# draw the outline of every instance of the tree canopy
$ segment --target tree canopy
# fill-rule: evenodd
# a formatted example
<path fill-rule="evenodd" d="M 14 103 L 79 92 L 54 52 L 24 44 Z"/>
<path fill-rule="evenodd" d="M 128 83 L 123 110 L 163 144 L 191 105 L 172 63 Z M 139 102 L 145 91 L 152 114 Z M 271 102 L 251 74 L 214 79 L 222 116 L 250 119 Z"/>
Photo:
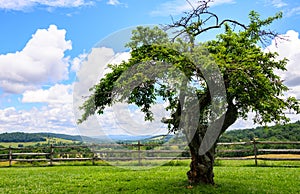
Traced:
<path fill-rule="evenodd" d="M 187 78 L 191 88 L 191 83 L 197 81 L 198 87 L 194 87 L 194 91 L 198 97 L 201 114 L 209 109 L 211 104 L 211 89 L 207 82 L 207 78 L 216 79 L 211 71 L 215 71 L 213 63 L 217 64 L 218 69 L 217 73 L 221 73 L 221 79 L 224 83 L 226 91 L 226 108 L 234 112 L 234 121 L 229 123 L 232 124 L 238 117 L 247 118 L 247 114 L 251 111 L 257 113 L 253 121 L 261 124 L 273 122 L 285 122 L 290 121 L 283 112 L 287 109 L 293 109 L 299 112 L 299 107 L 296 99 L 291 97 L 285 99 L 283 93 L 289 90 L 277 74 L 274 74 L 276 70 L 286 71 L 285 66 L 288 59 L 276 60 L 277 53 L 265 52 L 257 45 L 261 38 L 262 27 L 269 24 L 280 16 L 279 15 L 265 20 L 260 20 L 256 12 L 249 13 L 250 23 L 245 30 L 235 32 L 229 25 L 225 23 L 225 32 L 217 36 L 217 39 L 193 45 L 178 38 L 173 42 L 167 39 L 167 33 L 157 27 L 139 27 L 133 31 L 132 41 L 127 44 L 131 49 L 131 59 L 127 62 L 123 62 L 118 65 L 113 64 L 109 65 L 112 71 L 106 74 L 97 85 L 90 89 L 93 93 L 85 102 L 81 108 L 85 111 L 79 122 L 83 122 L 89 116 L 96 113 L 102 114 L 105 108 L 118 101 L 122 101 L 135 104 L 140 107 L 145 114 L 145 120 L 152 120 L 151 105 L 155 104 L 157 98 L 161 97 L 169 103 L 168 110 L 172 110 L 171 116 L 174 117 L 179 105 L 180 91 L 181 87 L 177 84 L 170 84 L 163 82 L 169 79 L 175 82 L 175 75 L 170 75 L 170 72 L 176 69 L 183 73 L 185 78 Z M 172 120 L 168 120 L 175 130 L 177 130 L 175 121 L 177 117 Z M 140 69 L 133 73 L 133 67 L 138 65 Z M 165 72 L 161 72 L 161 69 L 156 67 L 164 67 Z M 153 77 L 148 76 L 146 72 L 151 72 Z M 133 89 L 134 82 L 139 82 Z M 210 73 L 210 75 L 205 77 L 204 73 Z M 136 73 L 133 77 L 129 77 L 129 72 L 131 76 Z M 173 64 L 167 67 L 166 64 Z M 127 91 L 123 88 L 127 87 Z"/>
<path fill-rule="evenodd" d="M 133 31 L 132 41 L 127 44 L 131 50 L 131 59 L 118 65 L 113 64 L 109 65 L 111 72 L 106 74 L 91 90 L 92 94 L 81 107 L 84 112 L 79 122 L 82 122 L 95 113 L 102 114 L 107 106 L 111 106 L 117 102 L 124 102 L 137 105 L 145 115 L 145 119 L 150 121 L 154 118 L 150 108 L 161 98 L 169 104 L 166 108 L 170 113 L 170 118 L 163 118 L 162 122 L 168 124 L 170 132 L 183 131 L 188 140 L 192 158 L 191 169 L 188 173 L 189 180 L 193 183 L 201 182 L 208 183 L 213 183 L 213 176 L 212 169 L 214 158 L 214 151 L 216 142 L 220 135 L 240 117 L 245 119 L 250 111 L 255 113 L 254 122 L 261 124 L 275 122 L 288 122 L 289 118 L 283 113 L 287 109 L 292 109 L 299 113 L 299 106 L 297 100 L 292 97 L 284 98 L 284 92 L 289 91 L 275 71 L 280 70 L 284 71 L 288 59 L 276 60 L 277 53 L 265 52 L 258 45 L 265 42 L 269 38 L 276 38 L 277 34 L 263 29 L 282 16 L 280 13 L 266 19 L 260 19 L 259 15 L 253 11 L 249 14 L 249 24 L 245 25 L 233 20 L 224 20 L 220 22 L 215 14 L 207 11 L 207 4 L 203 3 L 204 7 L 199 6 L 180 20 L 167 27 L 172 28 L 178 28 L 177 35 L 168 39 L 168 34 L 159 28 L 139 27 Z M 215 40 L 204 42 L 197 42 L 197 36 L 203 32 L 215 28 L 224 27 L 224 33 L 218 35 Z M 203 28 L 205 21 L 211 18 L 216 18 L 216 25 Z M 203 13 L 210 16 L 206 20 L 200 19 Z M 240 28 L 236 30 L 237 24 Z"/>

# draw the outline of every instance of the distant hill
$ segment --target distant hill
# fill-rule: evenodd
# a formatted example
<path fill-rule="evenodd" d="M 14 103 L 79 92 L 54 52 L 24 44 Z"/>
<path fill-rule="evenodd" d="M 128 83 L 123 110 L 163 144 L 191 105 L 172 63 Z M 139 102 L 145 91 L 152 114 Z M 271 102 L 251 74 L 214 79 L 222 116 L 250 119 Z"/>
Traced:
<path fill-rule="evenodd" d="M 64 134 L 48 133 L 32 133 L 38 135 L 39 135 L 43 137 L 52 138 L 59 138 L 67 140 L 76 141 L 82 141 L 82 137 L 79 135 L 70 135 Z"/>
<path fill-rule="evenodd" d="M 220 142 L 232 142 L 245 141 L 249 141 L 253 139 L 253 138 L 257 139 L 261 141 L 300 141 L 300 121 L 297 121 L 297 122 L 289 124 L 272 126 L 270 127 L 260 127 L 248 129 L 232 130 L 225 132 L 221 137 L 219 141 Z"/>
<path fill-rule="evenodd" d="M 15 132 L 13 133 L 6 133 L 0 134 L 0 142 L 35 142 L 46 141 L 46 138 L 44 136 L 37 134 L 26 133 L 20 132 Z"/>
<path fill-rule="evenodd" d="M 152 136 L 148 135 L 140 136 L 131 136 L 125 135 L 117 136 L 119 135 L 115 135 L 113 136 L 109 136 L 111 139 L 118 143 L 123 143 L 127 144 L 134 143 L 138 141 L 140 141 L 140 143 L 162 143 L 167 142 L 174 136 L 172 135 L 158 135 Z"/>
<path fill-rule="evenodd" d="M 114 141 L 126 143 L 135 141 L 140 139 L 142 142 L 165 141 L 169 141 L 174 136 L 170 135 L 166 136 L 161 135 L 152 137 L 148 136 L 141 136 L 137 137 L 131 136 L 118 135 L 106 137 L 106 139 L 88 137 L 84 136 L 76 135 L 58 134 L 54 133 L 32 133 L 15 132 L 11 133 L 4 133 L 0 134 L 0 142 L 40 142 L 45 141 L 50 138 L 58 138 L 72 141 L 93 143 L 97 143 L 105 141 L 109 142 Z M 300 121 L 290 124 L 282 125 L 278 125 L 270 127 L 260 127 L 249 129 L 231 130 L 224 133 L 220 138 L 219 142 L 228 142 L 249 141 L 255 138 L 259 140 L 268 141 L 300 141 Z"/>
<path fill-rule="evenodd" d="M 30 133 L 18 132 L 15 132 L 11 133 L 4 133 L 0 134 L 0 142 L 40 142 L 45 141 L 50 138 L 58 138 L 66 140 L 75 141 L 79 141 L 79 142 L 83 141 L 82 138 L 83 138 L 86 140 L 90 140 L 93 138 L 86 137 L 82 137 L 79 135 L 68 135 L 64 134 L 48 133 Z"/>

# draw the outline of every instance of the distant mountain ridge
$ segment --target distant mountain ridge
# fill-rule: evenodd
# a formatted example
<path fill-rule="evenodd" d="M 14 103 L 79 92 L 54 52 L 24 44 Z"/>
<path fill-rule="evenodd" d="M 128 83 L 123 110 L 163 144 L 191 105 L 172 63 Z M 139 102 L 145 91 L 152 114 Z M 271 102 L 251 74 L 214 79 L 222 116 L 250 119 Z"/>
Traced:
<path fill-rule="evenodd" d="M 48 133 L 43 132 L 41 133 L 31 133 L 17 132 L 13 132 L 11 133 L 4 133 L 0 134 L 0 142 L 37 142 L 46 141 L 48 137 L 49 138 L 59 138 L 67 140 L 76 141 L 82 141 L 82 137 L 79 135 L 68 135 L 64 134 Z"/>
<path fill-rule="evenodd" d="M 118 141 L 134 141 L 136 140 L 149 141 L 162 138 L 164 141 L 168 141 L 171 137 L 171 135 L 164 137 L 164 135 L 152 136 L 149 135 L 145 136 L 116 135 L 111 135 L 100 137 L 90 137 L 77 135 L 73 135 L 50 133 L 44 133 L 46 132 L 38 133 L 32 133 L 16 132 L 11 133 L 4 133 L 0 134 L 0 142 L 38 142 L 45 141 L 50 138 L 57 138 L 74 141 L 81 142 L 96 143 L 104 140 L 109 142 Z M 231 130 L 224 133 L 220 138 L 219 142 L 228 142 L 249 141 L 255 138 L 259 140 L 278 141 L 300 141 L 300 121 L 290 124 L 282 125 L 278 125 L 266 128 L 260 127 L 249 129 Z"/>
<path fill-rule="evenodd" d="M 12 133 L 6 133 L 0 134 L 0 142 L 35 142 L 46 141 L 46 138 L 41 135 L 37 134 L 26 133 L 20 132 L 14 132 Z"/>

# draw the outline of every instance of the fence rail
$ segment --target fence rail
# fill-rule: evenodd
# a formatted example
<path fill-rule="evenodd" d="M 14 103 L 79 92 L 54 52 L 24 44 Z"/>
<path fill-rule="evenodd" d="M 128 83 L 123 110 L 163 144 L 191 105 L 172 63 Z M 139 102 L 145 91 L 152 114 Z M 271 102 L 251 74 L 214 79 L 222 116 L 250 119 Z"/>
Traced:
<path fill-rule="evenodd" d="M 97 160 L 111 161 L 112 160 L 117 161 L 136 160 L 141 165 L 143 160 L 169 160 L 173 159 L 182 160 L 190 158 L 188 148 L 186 145 L 178 144 L 173 144 L 170 146 L 164 145 L 162 149 L 151 149 L 147 150 L 146 148 L 160 146 L 160 144 L 142 144 L 140 141 L 136 144 L 105 144 L 83 145 L 56 146 L 50 145 L 47 147 L 23 148 L 16 148 L 12 147 L 4 148 L 0 148 L 0 162 L 8 162 L 11 167 L 14 161 L 19 162 L 47 162 L 52 166 L 54 162 L 67 161 L 92 161 L 94 165 Z M 293 161 L 300 160 L 300 157 L 291 157 L 283 158 L 285 157 L 276 158 L 260 157 L 260 154 L 300 154 L 300 141 L 285 142 L 255 141 L 251 141 L 247 142 L 218 143 L 217 155 L 217 159 L 226 160 L 254 160 L 257 166 L 258 160 L 289 160 Z M 270 149 L 258 148 L 259 145 L 281 145 L 279 144 L 297 146 L 297 149 Z M 248 153 L 249 157 L 238 157 L 218 156 L 218 155 L 227 154 L 229 153 L 234 154 L 243 154 Z M 230 146 L 248 146 L 247 148 L 231 149 L 225 147 Z M 172 146 L 183 148 L 181 149 L 173 150 L 169 148 Z M 129 149 L 124 149 L 125 147 Z M 30 151 L 35 150 L 34 152 Z"/>

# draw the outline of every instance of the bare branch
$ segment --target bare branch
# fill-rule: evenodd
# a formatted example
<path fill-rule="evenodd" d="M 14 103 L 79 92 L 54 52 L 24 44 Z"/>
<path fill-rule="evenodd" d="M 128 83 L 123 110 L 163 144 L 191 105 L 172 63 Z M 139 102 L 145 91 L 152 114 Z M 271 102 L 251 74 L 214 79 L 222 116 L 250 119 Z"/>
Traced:
<path fill-rule="evenodd" d="M 220 21 L 219 17 L 215 13 L 208 11 L 209 5 L 214 0 L 208 0 L 198 1 L 199 4 L 195 8 L 189 0 L 185 1 L 191 6 L 192 10 L 188 12 L 186 12 L 184 16 L 179 19 L 178 21 L 174 21 L 174 19 L 172 16 L 172 24 L 166 26 L 165 30 L 174 29 L 179 29 L 175 35 L 172 39 L 173 41 L 180 36 L 184 34 L 188 36 L 193 38 L 203 33 L 212 29 L 216 29 L 222 27 L 227 23 L 233 24 L 235 29 L 237 26 L 245 30 L 249 29 L 250 26 L 247 26 L 237 21 L 238 20 L 228 19 L 228 18 Z M 257 33 L 259 34 L 261 44 L 265 47 L 270 40 L 278 37 L 282 39 L 277 33 L 269 30 L 263 30 Z M 207 24 L 212 22 L 212 25 Z M 267 19 L 265 22 L 269 22 Z"/>
<path fill-rule="evenodd" d="M 194 7 L 189 0 L 186 0 L 187 3 L 191 6 L 194 11 L 195 9 Z"/>

